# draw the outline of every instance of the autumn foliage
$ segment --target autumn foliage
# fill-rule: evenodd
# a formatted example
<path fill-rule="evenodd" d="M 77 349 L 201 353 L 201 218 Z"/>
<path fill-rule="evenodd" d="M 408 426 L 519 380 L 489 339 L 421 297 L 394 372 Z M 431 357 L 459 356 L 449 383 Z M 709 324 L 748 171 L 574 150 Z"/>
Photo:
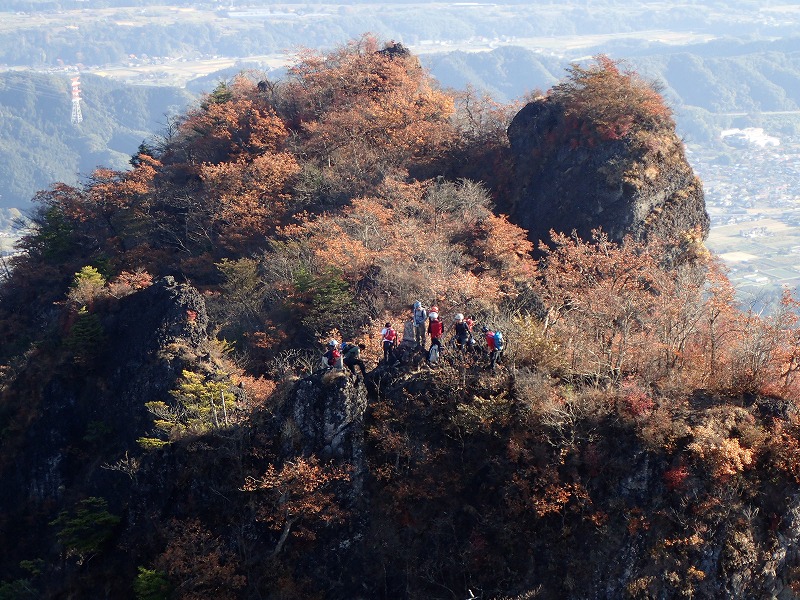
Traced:
<path fill-rule="evenodd" d="M 562 345 L 571 372 L 592 378 L 622 381 L 626 375 L 634 375 L 649 384 L 676 385 L 684 389 L 709 388 L 738 392 L 775 393 L 797 399 L 794 362 L 795 334 L 794 298 L 787 292 L 773 314 L 766 317 L 738 309 L 733 290 L 719 263 L 704 253 L 698 254 L 691 237 L 683 240 L 639 242 L 628 239 L 621 245 L 609 242 L 599 230 L 591 242 L 553 233 L 552 246 L 542 245 L 543 259 L 536 285 L 547 310 L 543 329 L 555 345 Z"/>
<path fill-rule="evenodd" d="M 505 131 L 514 107 L 499 105 L 470 91 L 459 94 L 442 91 L 404 47 L 366 36 L 331 52 L 301 51 L 284 80 L 272 82 L 246 73 L 220 85 L 135 156 L 128 171 L 96 170 L 83 186 L 56 185 L 38 195 L 33 227 L 0 290 L 0 411 L 5 449 L 23 448 L 31 425 L 51 408 L 40 404 L 50 390 L 63 391 L 63 407 L 86 405 L 95 422 L 72 424 L 74 440 L 59 446 L 59 456 L 84 471 L 18 521 L 33 522 L 60 498 L 88 497 L 107 510 L 97 488 L 116 498 L 109 506 L 127 518 L 87 532 L 103 542 L 76 554 L 64 531 L 70 513 L 34 533 L 61 553 L 47 574 L 53 590 L 67 571 L 96 592 L 125 564 L 123 593 L 178 598 L 466 597 L 469 589 L 488 597 L 567 598 L 577 590 L 598 597 L 594 570 L 582 568 L 604 543 L 630 548 L 628 597 L 701 597 L 709 556 L 724 556 L 723 574 L 754 553 L 731 529 L 760 526 L 765 548 L 785 532 L 776 519 L 800 478 L 797 302 L 788 291 L 770 314 L 742 309 L 720 263 L 704 248 L 698 231 L 681 232 L 676 239 L 610 241 L 600 229 L 588 240 L 556 231 L 536 250 L 525 232 L 493 206 L 503 189 Z M 575 65 L 549 95 L 563 106 L 569 136 L 584 143 L 647 142 L 648 136 L 672 124 L 669 110 L 653 87 L 612 60 L 600 56 L 589 67 Z M 143 373 L 134 393 L 115 395 L 121 371 L 103 349 L 125 303 L 166 275 L 200 288 L 208 312 L 210 340 L 200 351 L 176 340 L 129 368 Z M 378 332 L 386 320 L 401 328 L 415 299 L 438 307 L 448 326 L 458 311 L 503 332 L 508 344 L 496 373 L 489 372 L 484 342 L 464 354 L 447 347 L 434 368 L 413 348 L 397 364 L 383 365 Z M 299 387 L 363 400 L 364 412 L 325 439 L 357 429 L 356 456 L 343 456 L 330 444 L 307 452 L 296 397 Z M 367 381 L 320 369 L 321 343 L 331 338 L 364 343 Z M 200 306 L 180 306 L 171 328 L 197 331 L 204 317 Z M 109 411 L 129 410 L 133 444 L 103 421 Z M 155 363 L 175 376 L 158 398 L 148 374 Z M 16 570 L 18 590 L 34 585 Z M 99 563 L 98 584 L 85 575 Z M 0 467 L 17 460 L 9 449 Z"/>
<path fill-rule="evenodd" d="M 615 61 L 604 55 L 600 55 L 595 58 L 595 63 L 588 66 L 573 64 L 568 70 L 569 76 L 554 86 L 550 93 L 550 98 L 564 106 L 565 116 L 579 127 L 586 125 L 606 140 L 620 139 L 641 131 L 654 131 L 673 124 L 670 110 L 655 86 L 633 70 L 624 68 L 619 61 Z"/>

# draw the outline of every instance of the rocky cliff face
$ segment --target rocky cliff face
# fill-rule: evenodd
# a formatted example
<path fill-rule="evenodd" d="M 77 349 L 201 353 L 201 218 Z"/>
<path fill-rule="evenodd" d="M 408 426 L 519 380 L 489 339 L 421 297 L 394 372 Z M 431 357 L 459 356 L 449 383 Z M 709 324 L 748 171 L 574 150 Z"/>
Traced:
<path fill-rule="evenodd" d="M 178 284 L 168 277 L 141 291 L 122 299 L 109 308 L 102 320 L 104 336 L 98 341 L 97 360 L 91 366 L 74 362 L 62 354 L 61 362 L 53 362 L 53 355 L 43 352 L 32 354 L 28 363 L 7 388 L 3 403 L 4 416 L 15 415 L 6 422 L 18 424 L 6 430 L 3 441 L 3 462 L 0 466 L 0 504 L 5 508 L 3 517 L 7 526 L 3 540 L 6 544 L 16 537 L 20 543 L 20 555 L 39 555 L 38 543 L 49 536 L 47 521 L 53 517 L 53 507 L 67 505 L 87 496 L 113 496 L 126 482 L 103 466 L 113 463 L 121 457 L 137 453 L 136 439 L 152 429 L 152 420 L 145 407 L 145 402 L 165 399 L 184 366 L 206 351 L 208 322 L 203 299 L 193 287 Z"/>
<path fill-rule="evenodd" d="M 126 442 L 130 444 L 149 427 L 152 420 L 144 407 L 144 402 L 165 398 L 169 390 L 186 366 L 208 352 L 208 318 L 203 298 L 197 290 L 189 285 L 176 283 L 173 277 L 165 277 L 141 292 L 123 298 L 117 312 L 106 317 L 104 331 L 108 343 L 101 368 L 108 379 L 109 389 L 114 391 L 114 414 L 118 414 L 122 420 L 117 424 L 120 432 L 125 432 Z M 130 418 L 135 418 L 136 427 L 131 427 Z"/>
<path fill-rule="evenodd" d="M 286 406 L 281 421 L 283 427 L 288 422 L 299 428 L 299 450 L 306 456 L 313 454 L 325 460 L 333 460 L 346 463 L 352 468 L 347 502 L 350 507 L 363 507 L 366 499 L 361 496 L 364 488 L 364 479 L 367 474 L 364 433 L 364 417 L 368 404 L 367 391 L 363 382 L 352 378 L 342 373 L 333 373 L 326 378 L 317 376 L 307 378 L 299 383 L 290 403 Z M 291 456 L 289 448 L 284 448 L 284 455 Z"/>
<path fill-rule="evenodd" d="M 590 239 L 592 229 L 601 228 L 612 240 L 621 241 L 627 233 L 638 239 L 653 235 L 665 237 L 674 236 L 697 227 L 707 233 L 710 221 L 705 209 L 702 185 L 686 161 L 681 142 L 673 128 L 666 128 L 645 137 L 624 137 L 609 139 L 590 134 L 565 116 L 564 107 L 548 98 L 540 98 L 526 105 L 514 118 L 508 130 L 514 165 L 513 189 L 508 201 L 499 203 L 501 210 L 509 212 L 512 221 L 528 230 L 532 241 L 550 241 L 549 230 L 570 234 L 574 230 L 582 239 Z"/>
<path fill-rule="evenodd" d="M 325 375 L 315 375 L 299 381 L 290 401 L 284 408 L 280 416 L 282 421 L 291 423 L 297 427 L 300 435 L 298 439 L 299 449 L 305 455 L 316 454 L 326 459 L 351 460 L 358 456 L 363 461 L 363 419 L 367 404 L 367 393 L 363 383 L 348 376 L 343 372 L 332 371 Z"/>

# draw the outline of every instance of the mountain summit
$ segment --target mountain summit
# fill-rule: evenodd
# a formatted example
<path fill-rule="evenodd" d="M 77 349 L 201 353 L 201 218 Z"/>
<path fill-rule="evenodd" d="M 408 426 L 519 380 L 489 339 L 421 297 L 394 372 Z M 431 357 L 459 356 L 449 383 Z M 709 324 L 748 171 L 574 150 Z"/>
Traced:
<path fill-rule="evenodd" d="M 514 182 L 507 206 L 513 221 L 529 231 L 532 241 L 549 240 L 549 230 L 570 234 L 574 230 L 582 239 L 588 239 L 593 229 L 600 228 L 614 241 L 621 242 L 626 234 L 641 240 L 652 234 L 667 239 L 699 227 L 707 235 L 710 221 L 705 209 L 702 185 L 687 162 L 668 109 L 652 85 L 642 80 L 635 72 L 622 70 L 618 64 L 602 56 L 588 67 L 573 65 L 568 76 L 549 93 L 530 102 L 513 118 L 508 133 L 514 164 Z"/>

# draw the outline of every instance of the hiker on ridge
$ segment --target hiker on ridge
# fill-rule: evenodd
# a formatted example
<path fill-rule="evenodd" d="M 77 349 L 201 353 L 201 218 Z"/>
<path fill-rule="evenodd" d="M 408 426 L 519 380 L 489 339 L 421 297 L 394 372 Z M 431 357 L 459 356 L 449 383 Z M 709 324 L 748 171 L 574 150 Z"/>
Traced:
<path fill-rule="evenodd" d="M 487 346 L 487 350 L 489 353 L 490 365 L 490 369 L 493 375 L 495 372 L 496 364 L 499 363 L 502 358 L 504 343 L 501 331 L 492 331 L 487 326 L 483 326 L 482 331 L 484 335 Z"/>
<path fill-rule="evenodd" d="M 464 324 L 465 323 L 469 332 L 469 336 L 468 341 L 467 350 L 471 352 L 475 351 L 476 347 L 476 341 L 473 334 L 473 327 L 475 323 L 475 319 L 472 315 L 468 315 L 464 320 Z"/>
<path fill-rule="evenodd" d="M 428 332 L 431 337 L 431 345 L 429 349 L 427 358 L 428 362 L 436 362 L 443 349 L 443 347 L 441 339 L 444 333 L 444 325 L 438 313 L 438 307 L 432 306 L 429 315 Z"/>
<path fill-rule="evenodd" d="M 360 357 L 361 350 L 366 348 L 363 343 L 356 344 L 351 342 L 344 344 L 343 357 L 343 364 L 347 367 L 354 376 L 356 374 L 355 367 L 358 366 L 361 371 L 362 377 L 366 377 L 365 363 Z"/>
<path fill-rule="evenodd" d="M 388 365 L 390 357 L 393 357 L 393 350 L 397 343 L 397 332 L 392 327 L 390 322 L 387 322 L 381 332 L 383 353 L 383 362 Z"/>
<path fill-rule="evenodd" d="M 428 314 L 420 301 L 416 301 L 413 306 L 412 315 L 412 319 L 414 326 L 414 337 L 417 348 L 423 347 L 424 349 L 426 338 L 426 327 L 428 318 Z"/>
<path fill-rule="evenodd" d="M 457 313 L 454 318 L 454 322 L 451 328 L 454 332 L 456 346 L 459 350 L 466 351 L 470 351 L 470 344 L 469 344 L 471 333 L 468 325 L 464 318 L 464 314 Z"/>
<path fill-rule="evenodd" d="M 335 339 L 331 339 L 327 345 L 327 350 L 323 355 L 323 364 L 329 368 L 335 368 L 342 369 L 341 360 L 341 354 L 338 343 Z"/>

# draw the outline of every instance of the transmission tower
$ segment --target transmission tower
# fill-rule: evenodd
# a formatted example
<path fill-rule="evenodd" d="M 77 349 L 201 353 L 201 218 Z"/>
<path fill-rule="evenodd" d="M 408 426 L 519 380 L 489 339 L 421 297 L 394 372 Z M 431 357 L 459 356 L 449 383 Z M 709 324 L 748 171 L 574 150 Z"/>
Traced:
<path fill-rule="evenodd" d="M 79 77 L 75 77 L 71 79 L 72 95 L 72 103 L 71 124 L 77 124 L 81 123 L 83 119 L 80 106 L 80 84 Z"/>

